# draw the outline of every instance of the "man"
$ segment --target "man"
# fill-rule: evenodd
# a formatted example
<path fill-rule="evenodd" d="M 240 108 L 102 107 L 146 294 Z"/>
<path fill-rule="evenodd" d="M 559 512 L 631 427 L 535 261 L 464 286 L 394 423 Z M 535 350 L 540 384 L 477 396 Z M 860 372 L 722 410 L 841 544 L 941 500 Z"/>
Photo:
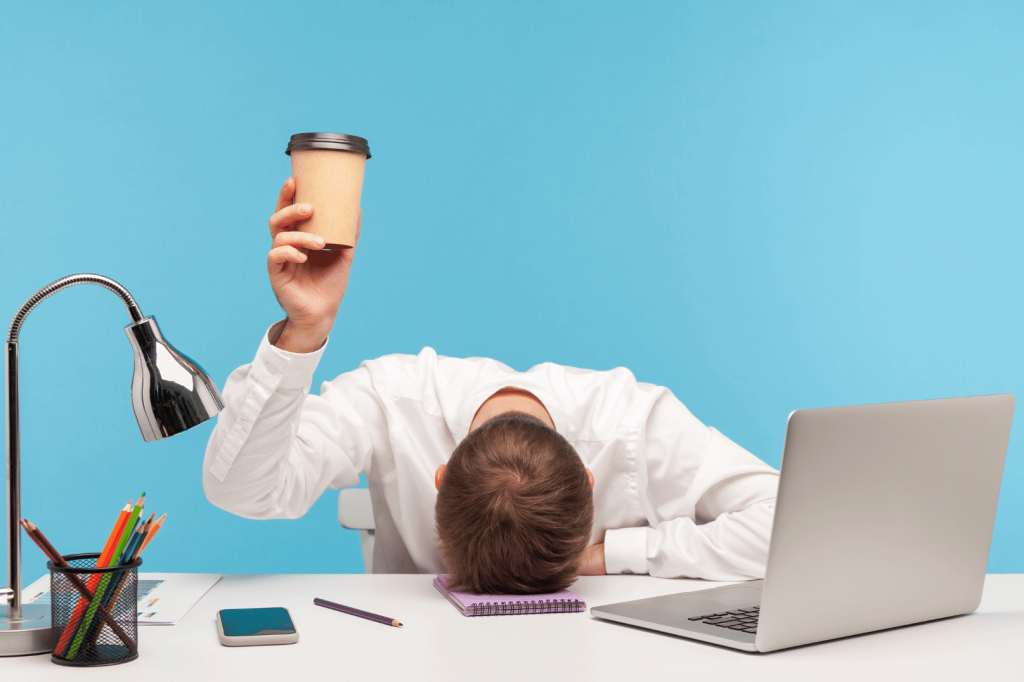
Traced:
<path fill-rule="evenodd" d="M 387 355 L 323 384 L 320 396 L 309 395 L 311 381 L 346 290 L 355 250 L 322 251 L 323 239 L 293 230 L 296 222 L 312 216 L 313 206 L 292 203 L 295 182 L 287 180 L 270 223 L 273 244 L 267 258 L 271 285 L 287 317 L 269 329 L 252 363 L 232 372 L 223 390 L 226 406 L 211 437 L 204 462 L 204 490 L 213 504 L 248 518 L 295 518 L 303 515 L 324 491 L 357 485 L 361 471 L 367 477 L 377 527 L 373 569 L 380 572 L 450 572 L 458 585 L 483 593 L 555 591 L 568 585 L 578 574 L 649 573 L 654 576 L 739 580 L 764 576 L 778 473 L 715 430 L 704 426 L 665 388 L 637 382 L 628 370 L 588 371 L 546 363 L 521 374 L 494 360 L 444 358 L 425 347 L 418 356 Z"/>

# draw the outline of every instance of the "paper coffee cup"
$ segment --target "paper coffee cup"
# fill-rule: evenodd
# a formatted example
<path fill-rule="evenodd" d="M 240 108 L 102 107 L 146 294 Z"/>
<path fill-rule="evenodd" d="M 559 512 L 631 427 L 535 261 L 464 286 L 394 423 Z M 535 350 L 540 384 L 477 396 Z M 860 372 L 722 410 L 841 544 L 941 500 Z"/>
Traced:
<path fill-rule="evenodd" d="M 367 140 L 356 136 L 331 133 L 300 133 L 292 136 L 285 153 L 291 156 L 292 174 L 296 184 L 295 203 L 307 203 L 313 205 L 313 217 L 295 224 L 298 230 L 322 237 L 326 243 L 324 249 L 353 248 L 355 244 L 361 196 L 366 160 L 371 157 Z"/>

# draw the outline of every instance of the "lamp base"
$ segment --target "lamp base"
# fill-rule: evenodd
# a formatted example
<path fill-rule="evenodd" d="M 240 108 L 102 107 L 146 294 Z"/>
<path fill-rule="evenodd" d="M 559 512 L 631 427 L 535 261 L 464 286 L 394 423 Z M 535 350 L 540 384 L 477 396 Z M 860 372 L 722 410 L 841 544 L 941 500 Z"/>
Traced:
<path fill-rule="evenodd" d="M 8 606 L 0 606 L 0 657 L 49 653 L 52 649 L 51 640 L 51 612 L 50 605 L 24 604 L 21 617 L 13 620 L 8 617 Z"/>

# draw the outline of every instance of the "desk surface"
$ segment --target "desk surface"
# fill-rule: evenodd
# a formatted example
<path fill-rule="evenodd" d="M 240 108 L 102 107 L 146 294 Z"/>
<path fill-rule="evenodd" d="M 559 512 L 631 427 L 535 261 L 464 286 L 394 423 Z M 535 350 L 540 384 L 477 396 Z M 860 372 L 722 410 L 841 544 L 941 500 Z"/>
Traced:
<path fill-rule="evenodd" d="M 136 662 L 100 669 L 70 669 L 52 664 L 48 655 L 0 659 L 0 677 L 5 680 L 83 679 L 124 680 L 284 680 L 323 674 L 351 680 L 550 679 L 624 682 L 628 680 L 692 679 L 733 680 L 745 675 L 754 680 L 843 680 L 892 679 L 911 680 L 1018 679 L 1024 632 L 1024 575 L 988 575 L 981 608 L 971 615 L 769 654 L 750 654 L 594 619 L 589 613 L 464 618 L 432 587 L 430 575 L 226 575 L 178 625 L 140 627 L 140 657 Z M 220 608 L 286 606 L 301 635 L 296 645 L 232 648 L 220 646 L 213 617 Z M 582 577 L 572 588 L 589 606 L 710 587 L 717 584 L 693 580 L 664 580 L 643 576 Z M 312 605 L 316 596 L 401 619 L 405 628 L 392 628 Z"/>

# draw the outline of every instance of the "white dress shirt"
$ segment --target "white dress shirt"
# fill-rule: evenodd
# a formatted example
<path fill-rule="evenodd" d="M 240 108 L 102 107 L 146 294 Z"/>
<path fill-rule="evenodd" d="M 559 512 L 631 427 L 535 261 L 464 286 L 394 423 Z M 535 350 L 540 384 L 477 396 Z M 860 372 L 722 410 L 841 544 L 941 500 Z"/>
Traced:
<path fill-rule="evenodd" d="M 232 372 L 222 390 L 226 405 L 211 436 L 205 456 L 203 481 L 208 500 L 225 510 L 253 519 L 301 517 L 325 491 L 358 485 L 361 471 L 367 477 L 376 525 L 374 571 L 389 573 L 444 573 L 434 528 L 435 472 L 467 434 L 474 415 L 485 400 L 502 388 L 515 387 L 532 393 L 544 404 L 554 423 L 595 476 L 593 543 L 603 542 L 607 573 L 648 573 L 655 576 L 739 580 L 764 577 L 779 474 L 713 428 L 703 426 L 667 388 L 638 382 L 629 370 L 592 371 L 545 363 L 520 373 L 493 359 L 439 357 L 429 346 L 416 355 L 391 355 L 368 361 L 322 385 L 319 396 L 309 394 L 313 372 L 326 346 L 313 353 L 299 354 L 276 349 L 265 334 L 253 362 Z"/>

